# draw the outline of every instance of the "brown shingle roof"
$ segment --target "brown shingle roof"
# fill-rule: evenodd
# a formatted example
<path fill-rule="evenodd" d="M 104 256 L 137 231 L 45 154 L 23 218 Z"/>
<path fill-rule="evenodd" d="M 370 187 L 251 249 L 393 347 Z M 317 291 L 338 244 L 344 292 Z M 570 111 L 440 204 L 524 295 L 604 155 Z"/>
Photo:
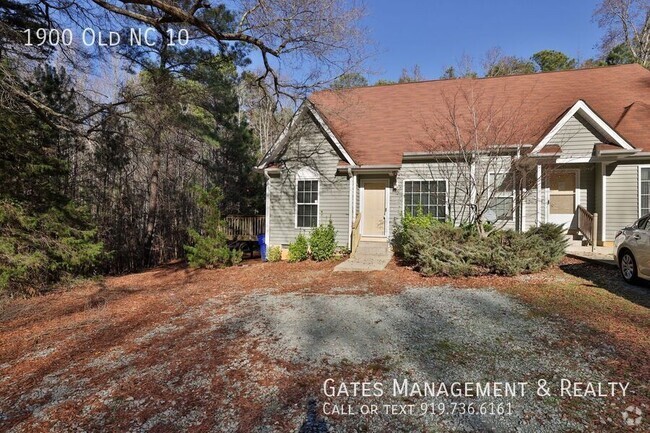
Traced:
<path fill-rule="evenodd" d="M 467 139 L 474 129 L 470 124 L 470 105 L 475 106 L 483 131 L 482 136 L 488 141 L 491 133 L 495 144 L 537 144 L 567 110 L 579 100 L 583 100 L 604 120 L 636 148 L 650 151 L 650 72 L 637 64 L 612 67 L 479 79 L 442 80 L 317 92 L 309 98 L 357 164 L 401 164 L 403 152 L 419 152 L 427 150 L 448 150 L 451 128 L 450 113 L 455 113 L 460 120 L 455 123 Z"/>

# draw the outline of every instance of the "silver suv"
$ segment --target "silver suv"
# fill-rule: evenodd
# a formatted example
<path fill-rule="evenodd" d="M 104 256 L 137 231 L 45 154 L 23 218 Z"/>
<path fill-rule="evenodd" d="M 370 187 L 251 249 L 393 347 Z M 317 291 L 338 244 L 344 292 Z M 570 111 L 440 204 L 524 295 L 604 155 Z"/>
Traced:
<path fill-rule="evenodd" d="M 636 282 L 640 279 L 650 280 L 650 214 L 648 214 L 638 220 L 631 226 L 618 231 L 615 237 L 615 244 L 614 255 L 622 276 L 627 282 L 631 283 Z"/>

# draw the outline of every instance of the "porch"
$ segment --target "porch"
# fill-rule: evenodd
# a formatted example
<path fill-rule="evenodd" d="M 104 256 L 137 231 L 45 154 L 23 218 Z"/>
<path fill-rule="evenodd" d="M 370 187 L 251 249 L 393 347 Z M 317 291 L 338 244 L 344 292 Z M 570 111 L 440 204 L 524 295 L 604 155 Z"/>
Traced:
<path fill-rule="evenodd" d="M 607 226 L 607 185 L 608 169 L 607 164 L 602 162 L 556 163 L 547 163 L 536 164 L 535 185 L 529 185 L 534 189 L 535 205 L 534 213 L 535 217 L 534 224 L 548 223 L 561 224 L 566 228 L 570 243 L 570 247 L 575 253 L 596 252 L 606 255 L 610 254 L 613 243 L 612 229 Z M 602 251 L 599 247 L 605 247 Z"/>

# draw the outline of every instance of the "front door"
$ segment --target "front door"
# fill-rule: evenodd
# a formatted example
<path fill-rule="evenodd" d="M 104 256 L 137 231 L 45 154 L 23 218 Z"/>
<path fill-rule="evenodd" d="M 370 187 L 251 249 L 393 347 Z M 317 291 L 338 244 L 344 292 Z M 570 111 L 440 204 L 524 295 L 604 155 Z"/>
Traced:
<path fill-rule="evenodd" d="M 386 187 L 387 185 L 385 181 L 366 181 L 363 185 L 363 198 L 362 219 L 362 236 L 368 236 L 381 237 L 385 236 L 386 196 Z"/>
<path fill-rule="evenodd" d="M 557 171 L 550 174 L 549 179 L 549 199 L 548 203 L 549 209 L 549 222 L 557 224 L 563 224 L 566 229 L 570 229 L 577 205 L 576 198 L 577 173 L 573 171 Z"/>

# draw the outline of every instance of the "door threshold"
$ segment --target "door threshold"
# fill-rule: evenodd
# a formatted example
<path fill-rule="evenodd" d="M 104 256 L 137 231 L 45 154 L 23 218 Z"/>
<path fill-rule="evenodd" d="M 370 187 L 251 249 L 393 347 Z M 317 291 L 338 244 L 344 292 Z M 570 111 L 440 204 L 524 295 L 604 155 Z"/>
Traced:
<path fill-rule="evenodd" d="M 360 241 L 363 242 L 377 242 L 386 243 L 388 242 L 388 238 L 386 237 L 367 237 L 361 236 Z"/>

